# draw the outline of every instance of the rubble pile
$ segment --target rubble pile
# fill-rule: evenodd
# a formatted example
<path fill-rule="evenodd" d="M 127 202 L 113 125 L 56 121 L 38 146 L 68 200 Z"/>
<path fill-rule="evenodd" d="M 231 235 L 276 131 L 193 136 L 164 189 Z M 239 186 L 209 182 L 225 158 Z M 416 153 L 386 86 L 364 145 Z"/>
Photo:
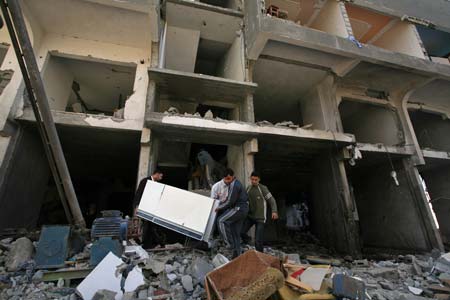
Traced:
<path fill-rule="evenodd" d="M 173 299 L 177 300 L 216 299 L 355 299 L 392 300 L 450 299 L 450 253 L 443 254 L 438 251 L 421 255 L 396 255 L 384 260 L 354 259 L 349 256 L 342 257 L 330 254 L 327 249 L 318 246 L 313 238 L 306 242 L 265 248 L 265 254 L 257 252 L 250 246 L 244 246 L 245 254 L 230 262 L 231 253 L 219 242 L 212 250 L 202 251 L 177 244 L 146 250 L 131 240 L 125 248 L 121 258 L 110 252 L 97 266 L 89 266 L 90 243 L 80 252 L 68 257 L 65 268 L 55 269 L 37 268 L 34 260 L 37 244 L 26 237 L 4 239 L 0 241 L 0 299 L 86 299 Z M 227 286 L 237 287 L 227 290 Z"/>

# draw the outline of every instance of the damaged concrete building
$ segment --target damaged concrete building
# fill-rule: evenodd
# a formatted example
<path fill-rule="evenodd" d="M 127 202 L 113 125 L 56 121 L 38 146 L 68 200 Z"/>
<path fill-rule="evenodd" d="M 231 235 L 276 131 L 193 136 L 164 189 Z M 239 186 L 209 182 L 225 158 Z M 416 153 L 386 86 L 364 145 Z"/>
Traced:
<path fill-rule="evenodd" d="M 336 1 L 332 0 L 165 0 L 39 0 L 22 0 L 24 14 L 69 169 L 80 205 L 87 220 L 103 209 L 117 209 L 131 215 L 133 197 L 137 182 L 157 166 L 164 171 L 166 184 L 191 190 L 198 152 L 206 150 L 213 160 L 234 169 L 238 178 L 245 183 L 255 168 L 278 201 L 282 220 L 268 223 L 266 241 L 274 242 L 286 239 L 285 212 L 294 203 L 308 202 L 312 232 L 322 243 L 339 252 L 352 253 L 382 249 L 425 251 L 437 248 L 450 241 L 450 120 L 450 5 L 449 1 L 375 0 Z M 6 28 L 0 31 L 1 84 L 0 107 L 0 228 L 32 228 L 44 224 L 64 222 L 64 216 L 36 128 L 34 116 L 27 99 L 22 78 Z"/>

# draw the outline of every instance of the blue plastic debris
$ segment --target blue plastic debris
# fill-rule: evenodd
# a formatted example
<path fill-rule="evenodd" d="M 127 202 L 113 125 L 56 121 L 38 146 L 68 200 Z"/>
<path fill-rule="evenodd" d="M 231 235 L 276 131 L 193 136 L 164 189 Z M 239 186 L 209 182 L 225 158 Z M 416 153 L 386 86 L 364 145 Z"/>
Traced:
<path fill-rule="evenodd" d="M 362 48 L 363 47 L 362 45 L 354 36 L 350 35 L 349 37 L 348 35 L 348 40 L 349 40 L 355 44 L 358 48 Z"/>
<path fill-rule="evenodd" d="M 333 276 L 333 295 L 339 298 L 344 298 L 354 300 L 366 300 L 366 290 L 364 282 L 346 275 L 341 274 L 337 274 Z"/>

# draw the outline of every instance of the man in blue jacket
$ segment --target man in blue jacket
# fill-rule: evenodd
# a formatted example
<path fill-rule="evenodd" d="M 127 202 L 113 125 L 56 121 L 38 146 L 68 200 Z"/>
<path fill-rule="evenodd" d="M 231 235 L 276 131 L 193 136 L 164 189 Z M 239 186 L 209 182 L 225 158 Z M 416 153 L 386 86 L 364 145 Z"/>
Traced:
<path fill-rule="evenodd" d="M 243 223 L 243 222 L 247 216 L 249 208 L 248 197 L 247 193 L 240 181 L 235 178 L 233 169 L 227 168 L 223 180 L 228 187 L 228 199 L 219 206 L 215 211 L 220 213 L 220 216 L 218 220 L 219 229 L 223 238 L 226 243 L 233 251 L 233 258 L 235 258 L 241 254 L 240 235 Z"/>

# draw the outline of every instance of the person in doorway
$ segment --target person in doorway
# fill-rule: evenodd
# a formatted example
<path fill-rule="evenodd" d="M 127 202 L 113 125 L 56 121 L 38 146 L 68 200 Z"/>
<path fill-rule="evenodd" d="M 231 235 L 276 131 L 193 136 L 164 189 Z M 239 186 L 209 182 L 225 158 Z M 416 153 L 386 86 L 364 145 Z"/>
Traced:
<path fill-rule="evenodd" d="M 215 209 L 221 216 L 218 218 L 219 230 L 225 242 L 233 251 L 232 257 L 235 258 L 241 254 L 240 235 L 243 222 L 247 215 L 248 211 L 248 195 L 240 181 L 235 178 L 233 169 L 226 168 L 225 175 L 222 180 L 228 188 L 228 192 L 227 199 Z"/>
<path fill-rule="evenodd" d="M 153 172 L 151 176 L 146 177 L 141 180 L 136 191 L 134 199 L 133 204 L 134 209 L 136 209 L 139 204 L 147 182 L 149 180 L 157 182 L 160 182 L 163 178 L 163 174 L 161 170 L 157 168 L 153 171 Z"/>
<path fill-rule="evenodd" d="M 249 243 L 250 238 L 247 233 L 254 224 L 255 226 L 255 247 L 258 252 L 263 252 L 264 225 L 265 225 L 267 214 L 267 204 L 269 204 L 271 211 L 271 217 L 274 221 L 278 219 L 278 214 L 276 202 L 274 198 L 266 186 L 261 184 L 260 181 L 261 178 L 258 172 L 253 172 L 250 178 L 251 184 L 247 189 L 249 200 L 249 212 L 247 217 L 244 222 L 242 229 L 241 236 L 244 243 Z"/>

